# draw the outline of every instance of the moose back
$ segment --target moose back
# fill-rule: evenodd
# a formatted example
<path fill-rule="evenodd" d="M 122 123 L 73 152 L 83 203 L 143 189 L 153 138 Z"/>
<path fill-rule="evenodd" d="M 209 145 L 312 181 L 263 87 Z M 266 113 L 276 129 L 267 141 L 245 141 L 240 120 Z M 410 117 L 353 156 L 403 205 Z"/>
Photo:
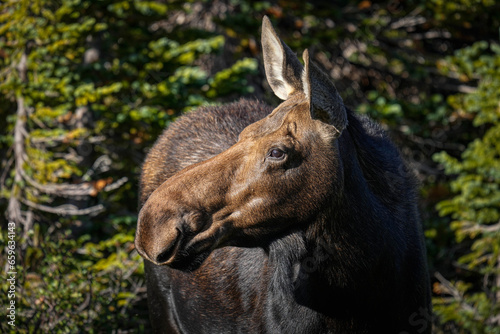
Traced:
<path fill-rule="evenodd" d="M 306 49 L 303 55 L 304 66 L 276 34 L 268 19 L 264 16 L 262 32 L 263 57 L 267 79 L 274 93 L 284 101 L 274 109 L 260 102 L 245 100 L 222 106 L 201 108 L 180 118 L 163 133 L 149 153 L 142 169 L 141 186 L 141 207 L 137 227 L 135 246 L 145 260 L 150 318 L 156 333 L 430 333 L 430 294 L 423 237 L 415 200 L 415 183 L 399 153 L 378 125 L 346 108 L 333 83 L 311 60 Z"/>

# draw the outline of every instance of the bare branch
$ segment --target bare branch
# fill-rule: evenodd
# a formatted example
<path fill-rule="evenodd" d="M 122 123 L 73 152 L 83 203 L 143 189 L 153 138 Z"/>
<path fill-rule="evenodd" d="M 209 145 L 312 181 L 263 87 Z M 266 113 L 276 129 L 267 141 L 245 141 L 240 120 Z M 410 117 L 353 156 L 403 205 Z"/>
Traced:
<path fill-rule="evenodd" d="M 8 173 L 10 170 L 11 166 L 14 161 L 14 157 L 12 157 L 8 159 L 0 177 L 0 188 L 1 190 L 4 186 L 6 177 L 7 177 Z M 7 152 L 7 156 L 11 153 Z"/>
<path fill-rule="evenodd" d="M 67 140 L 68 140 L 67 136 L 65 135 L 59 135 L 61 136 L 51 137 L 30 137 L 30 141 L 34 144 L 58 144 Z M 105 140 L 105 136 L 94 136 L 96 137 L 91 137 L 84 139 L 79 139 L 82 141 L 90 143 L 96 143 L 101 142 Z"/>
<path fill-rule="evenodd" d="M 479 321 L 481 319 L 476 316 L 477 311 L 474 307 L 466 303 L 461 292 L 449 281 L 444 278 L 438 271 L 434 275 L 442 285 L 445 289 L 445 292 L 453 297 L 453 299 L 459 302 L 462 308 L 466 310 L 475 314 L 475 318 L 478 318 Z"/>
<path fill-rule="evenodd" d="M 433 39 L 442 38 L 447 39 L 451 38 L 452 34 L 447 31 L 438 31 L 434 30 L 436 31 L 430 31 L 423 33 L 419 33 L 411 34 L 410 37 L 411 38 L 415 40 L 422 40 Z"/>
<path fill-rule="evenodd" d="M 22 170 L 20 170 L 19 173 L 22 177 L 25 180 L 32 186 L 42 192 L 51 195 L 63 197 L 78 197 L 89 196 L 95 193 L 96 190 L 91 182 L 86 182 L 78 184 L 42 184 L 38 182 L 30 177 Z M 109 191 L 117 188 L 125 183 L 128 179 L 124 177 L 108 185 L 104 189 L 104 191 Z"/>
<path fill-rule="evenodd" d="M 25 239 L 27 237 L 29 232 L 33 227 L 34 215 L 32 210 L 28 210 L 26 213 L 25 217 L 24 230 L 24 235 Z"/>
<path fill-rule="evenodd" d="M 96 159 L 91 168 L 86 172 L 82 178 L 86 180 L 90 179 L 91 176 L 95 174 L 103 173 L 110 170 L 111 163 L 112 163 L 111 159 L 107 155 L 103 155 Z"/>
<path fill-rule="evenodd" d="M 467 94 L 474 93 L 477 91 L 477 87 L 469 86 L 461 84 L 443 83 L 445 84 L 433 84 L 433 86 L 446 90 L 456 92 Z M 451 74 L 450 77 L 452 77 Z"/>
<path fill-rule="evenodd" d="M 464 221 L 464 226 L 462 227 L 462 231 L 468 233 L 478 233 L 476 232 L 485 233 L 491 233 L 495 232 L 500 231 L 500 220 L 498 223 L 491 225 L 477 224 L 476 222 L 466 221 L 465 223 Z"/>
<path fill-rule="evenodd" d="M 425 138 L 412 134 L 406 136 L 409 140 L 421 146 L 421 147 L 425 146 L 432 147 L 440 149 L 455 150 L 463 151 L 465 148 L 465 146 L 461 144 L 448 143 L 444 141 L 440 141 L 435 138 Z M 404 126 L 400 126 L 397 130 L 404 135 L 405 131 Z"/>
<path fill-rule="evenodd" d="M 109 191 L 118 188 L 126 182 L 128 178 L 122 178 L 100 189 L 96 189 L 92 182 L 85 182 L 77 185 L 57 184 L 42 184 L 36 181 L 27 175 L 22 167 L 27 158 L 23 139 L 29 135 L 26 129 L 26 125 L 27 113 L 22 95 L 17 95 L 17 117 L 14 132 L 14 143 L 13 148 L 14 154 L 13 161 L 8 164 L 14 163 L 15 172 L 14 185 L 12 186 L 7 213 L 9 220 L 30 225 L 33 218 L 32 214 L 27 215 L 27 219 L 23 219 L 21 208 L 21 202 L 30 207 L 41 211 L 63 215 L 94 215 L 104 210 L 104 206 L 100 204 L 89 208 L 80 209 L 73 205 L 62 205 L 57 207 L 53 207 L 36 203 L 22 198 L 22 189 L 19 187 L 23 180 L 27 181 L 31 186 L 38 190 L 50 195 L 68 197 L 73 197 L 95 195 L 99 190 Z M 94 166 L 98 173 L 108 169 L 111 162 L 108 156 L 97 160 Z M 18 69 L 20 78 L 24 81 L 26 78 L 26 70 L 27 55 L 23 54 L 17 67 Z M 103 139 L 95 136 L 94 140 L 101 140 Z M 31 226 L 25 226 L 26 231 Z"/>
<path fill-rule="evenodd" d="M 498 304 L 500 304 L 500 253 L 497 257 L 497 265 L 496 263 L 497 271 L 495 280 L 496 290 L 497 288 L 495 295 L 497 305 Z M 494 324 L 496 323 L 499 327 L 500 325 L 500 314 L 499 314 L 494 317 L 493 316 L 492 323 Z M 499 223 L 496 225 L 500 225 L 500 221 Z"/>
<path fill-rule="evenodd" d="M 17 66 L 17 71 L 18 69 L 19 76 L 22 82 L 25 82 L 26 80 L 27 66 L 27 58 L 26 49 L 23 53 Z"/>
<path fill-rule="evenodd" d="M 78 313 L 82 312 L 90 305 L 91 297 L 91 293 L 86 293 L 86 296 L 84 302 L 77 308 L 76 313 Z"/>
<path fill-rule="evenodd" d="M 22 167 L 24 160 L 23 158 L 25 154 L 24 141 L 24 136 L 26 124 L 26 111 L 23 98 L 21 94 L 16 97 L 17 103 L 17 116 L 14 131 L 14 166 L 15 170 L 14 183 L 12 187 L 7 211 L 8 219 L 16 223 L 24 223 L 21 213 L 21 207 L 19 201 L 21 197 L 21 190 L 20 185 L 22 181 Z M 25 52 L 22 55 L 17 67 L 21 80 L 25 82 L 27 67 L 27 56 Z"/>
<path fill-rule="evenodd" d="M 79 209 L 74 205 L 67 204 L 55 207 L 48 206 L 36 203 L 25 199 L 21 199 L 22 203 L 32 208 L 42 211 L 55 214 L 62 215 L 95 215 L 105 210 L 104 205 L 100 204 L 87 208 L 83 209 Z"/>
<path fill-rule="evenodd" d="M 116 181 L 106 186 L 103 190 L 107 192 L 117 189 L 127 182 L 128 180 L 128 178 L 126 177 L 122 177 Z"/>
<path fill-rule="evenodd" d="M 412 16 L 408 17 L 408 16 L 400 19 L 392 23 L 391 22 L 390 28 L 393 29 L 398 29 L 403 28 L 414 27 L 422 24 L 426 22 L 428 20 L 424 17 L 420 16 Z"/>

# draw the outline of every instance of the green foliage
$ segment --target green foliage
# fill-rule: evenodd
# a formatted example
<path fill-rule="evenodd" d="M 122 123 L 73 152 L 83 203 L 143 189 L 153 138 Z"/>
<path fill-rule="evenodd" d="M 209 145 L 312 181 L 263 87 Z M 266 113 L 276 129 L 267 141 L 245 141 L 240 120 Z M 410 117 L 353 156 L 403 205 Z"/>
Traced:
<path fill-rule="evenodd" d="M 218 72 L 209 82 L 209 88 L 206 93 L 207 97 L 214 97 L 221 93 L 226 94 L 234 91 L 240 81 L 241 82 L 246 83 L 245 76 L 249 73 L 256 74 L 257 66 L 255 59 L 245 58 L 235 63 L 231 68 Z M 252 87 L 242 86 L 238 91 L 243 94 L 252 92 L 253 91 Z"/>
<path fill-rule="evenodd" d="M 388 101 L 386 97 L 382 96 L 376 91 L 371 91 L 367 97 L 370 102 L 359 106 L 358 109 L 359 112 L 369 114 L 373 118 L 377 118 L 385 120 L 395 119 L 396 122 L 400 121 L 403 115 L 402 107 L 399 101 Z"/>
<path fill-rule="evenodd" d="M 441 215 L 450 215 L 454 220 L 451 224 L 458 243 L 470 244 L 470 249 L 457 260 L 471 272 L 479 273 L 484 279 L 480 290 L 475 290 L 472 285 L 459 280 L 453 287 L 461 298 L 435 298 L 435 312 L 445 321 L 454 321 L 460 324 L 462 329 L 474 333 L 500 333 L 500 326 L 495 318 L 500 312 L 500 119 L 500 74 L 498 70 L 500 61 L 499 45 L 478 42 L 467 48 L 459 50 L 452 56 L 443 61 L 441 69 L 447 73 L 453 72 L 468 80 L 473 78 L 479 81 L 477 89 L 468 94 L 449 96 L 450 104 L 457 110 L 474 114 L 474 126 L 487 126 L 484 135 L 473 140 L 459 158 L 455 158 L 443 151 L 433 157 L 443 165 L 447 174 L 457 176 L 449 183 L 455 197 L 440 202 L 437 207 Z"/>
<path fill-rule="evenodd" d="M 18 240 L 19 244 L 27 242 L 28 246 L 24 253 L 23 266 L 17 266 L 19 283 L 17 292 L 20 297 L 17 302 L 16 329 L 13 333 L 32 332 L 71 333 L 78 329 L 86 333 L 96 333 L 109 332 L 117 328 L 129 326 L 143 329 L 147 321 L 134 320 L 131 324 L 129 315 L 132 311 L 132 300 L 142 293 L 137 288 L 143 280 L 143 267 L 138 254 L 133 249 L 134 229 L 132 225 L 117 231 L 112 238 L 95 243 L 89 241 L 90 235 L 75 237 L 70 230 L 60 231 L 53 235 L 46 235 L 47 231 L 37 223 L 30 234 L 29 240 Z M 9 328 L 3 321 L 2 332 L 7 333 Z M 3 290 L 7 288 L 7 283 L 5 280 L 1 282 Z M 0 316 L 6 317 L 5 308 L 1 309 Z M 136 217 L 131 217 L 134 222 Z"/>
<path fill-rule="evenodd" d="M 454 322 L 460 325 L 461 333 L 481 333 L 496 334 L 500 333 L 500 329 L 496 326 L 491 324 L 491 316 L 498 313 L 498 308 L 487 294 L 483 292 L 471 293 L 470 286 L 461 282 L 455 282 L 454 287 L 460 296 L 460 299 L 452 298 L 445 299 L 441 298 L 434 300 L 434 308 L 440 316 L 443 323 L 448 322 Z"/>
<path fill-rule="evenodd" d="M 308 47 L 315 61 L 331 74 L 345 101 L 359 112 L 368 114 L 387 128 L 421 181 L 422 210 L 431 270 L 444 273 L 434 283 L 435 333 L 497 333 L 500 295 L 499 233 L 500 208 L 500 111 L 500 47 L 497 42 L 500 25 L 500 6 L 493 0 L 345 1 L 330 3 L 295 1 L 168 1 L 10 0 L 0 3 L 0 120 L 0 200 L 0 207 L 7 209 L 8 200 L 20 196 L 23 217 L 35 216 L 33 226 L 19 232 L 19 295 L 18 332 L 75 332 L 149 331 L 145 301 L 141 260 L 133 249 L 133 236 L 136 220 L 138 173 L 146 151 L 162 130 L 183 113 L 201 105 L 219 103 L 251 92 L 263 98 L 262 71 L 257 70 L 261 17 L 268 14 L 287 44 L 297 53 Z M 12 149 L 18 99 L 22 99 L 27 111 L 22 162 L 18 164 Z M 99 215 L 56 215 L 45 209 L 73 206 L 80 210 L 101 205 L 107 210 Z M 211 61 L 224 50 L 225 65 L 211 67 Z M 19 62 L 26 55 L 26 79 L 19 72 Z M 207 18 L 215 27 L 205 31 L 201 21 Z M 0 250 L 0 267 L 5 266 L 5 249 Z M 22 167 L 22 180 L 15 180 L 18 165 Z M 11 329 L 1 322 L 2 333 Z"/>
<path fill-rule="evenodd" d="M 478 89 L 470 94 L 450 96 L 449 102 L 453 109 L 476 114 L 474 118 L 474 125 L 478 126 L 487 123 L 498 123 L 500 117 L 498 101 L 500 100 L 500 80 L 497 79 L 500 75 L 500 45 L 496 43 L 489 43 L 485 41 L 475 42 L 472 46 L 457 51 L 453 57 L 449 57 L 441 62 L 441 71 L 446 74 L 450 72 L 458 73 L 459 78 L 463 81 L 475 80 L 479 80 Z"/>
<path fill-rule="evenodd" d="M 34 211 L 38 213 L 30 233 L 18 232 L 19 295 L 16 333 L 48 332 L 53 333 L 68 333 L 77 330 L 92 333 L 110 332 L 119 328 L 144 332 L 149 328 L 144 301 L 144 283 L 142 261 L 133 247 L 137 202 L 137 179 L 145 151 L 167 125 L 183 112 L 204 104 L 213 104 L 223 96 L 251 92 L 246 82 L 248 74 L 256 72 L 256 60 L 249 58 L 234 60 L 229 68 L 213 74 L 202 68 L 203 57 L 218 54 L 224 46 L 225 38 L 220 35 L 173 25 L 163 27 L 171 16 L 188 11 L 190 7 L 181 1 L 160 1 L 10 0 L 0 4 L 0 117 L 9 122 L 2 126 L 0 141 L 3 168 L 11 171 L 1 176 L 0 206 L 13 197 L 21 199 L 24 218 Z M 12 145 L 16 110 L 20 100 L 26 109 L 22 162 L 8 149 Z M 84 214 L 86 208 L 106 208 L 106 215 L 96 216 Z M 22 170 L 22 180 L 14 187 L 17 164 Z M 3 268 L 6 260 L 1 249 L 0 264 Z M 26 58 L 25 72 L 20 69 L 24 54 Z M 3 321 L 1 331 L 6 332 L 11 328 Z M 79 218 L 72 216 L 76 209 L 84 215 Z M 50 212 L 65 214 L 65 219 Z M 0 313 L 4 318 L 5 307 Z"/>

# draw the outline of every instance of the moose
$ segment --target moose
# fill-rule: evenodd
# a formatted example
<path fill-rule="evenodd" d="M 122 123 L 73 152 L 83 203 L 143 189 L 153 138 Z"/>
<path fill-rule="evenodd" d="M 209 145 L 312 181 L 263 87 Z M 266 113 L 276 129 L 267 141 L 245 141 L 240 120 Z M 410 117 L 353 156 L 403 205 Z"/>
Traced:
<path fill-rule="evenodd" d="M 268 18 L 263 17 L 262 44 L 265 73 L 271 89 L 283 102 L 274 109 L 261 102 L 243 99 L 223 106 L 202 107 L 181 117 L 164 131 L 148 154 L 142 169 L 140 185 L 140 207 L 135 240 L 136 251 L 144 258 L 150 319 L 156 333 L 430 333 L 430 290 L 423 234 L 416 203 L 415 178 L 382 128 L 371 120 L 348 109 L 331 80 L 311 59 L 306 49 L 303 54 L 304 66 L 293 52 L 277 35 Z"/>

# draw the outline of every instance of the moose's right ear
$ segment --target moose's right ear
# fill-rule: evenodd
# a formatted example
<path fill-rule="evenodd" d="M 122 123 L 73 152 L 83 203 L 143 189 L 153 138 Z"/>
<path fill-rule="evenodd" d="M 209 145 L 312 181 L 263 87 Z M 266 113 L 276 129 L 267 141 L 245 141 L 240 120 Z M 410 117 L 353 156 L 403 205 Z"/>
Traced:
<path fill-rule="evenodd" d="M 267 79 L 276 96 L 283 100 L 285 100 L 296 91 L 302 91 L 302 85 L 301 76 L 303 68 L 297 57 L 285 43 L 283 43 L 277 35 L 268 17 L 264 15 L 262 26 L 262 45 L 265 70 Z"/>

